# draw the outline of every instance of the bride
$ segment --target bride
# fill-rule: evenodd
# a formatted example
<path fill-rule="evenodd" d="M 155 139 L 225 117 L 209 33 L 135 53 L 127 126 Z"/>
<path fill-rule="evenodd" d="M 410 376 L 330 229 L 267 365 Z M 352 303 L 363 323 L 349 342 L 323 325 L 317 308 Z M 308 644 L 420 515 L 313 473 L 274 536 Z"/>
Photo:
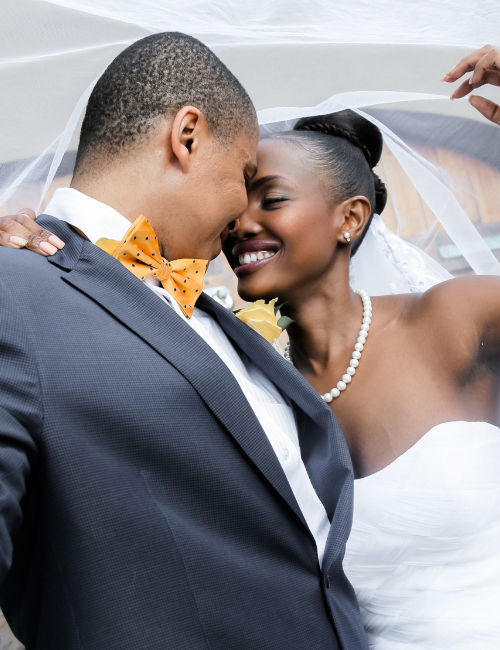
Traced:
<path fill-rule="evenodd" d="M 380 272 L 372 252 L 391 236 L 378 216 L 386 203 L 385 187 L 372 171 L 382 152 L 382 136 L 376 127 L 349 110 L 334 115 L 301 119 L 292 131 L 267 135 L 259 145 L 258 172 L 249 187 L 249 207 L 224 244 L 226 255 L 238 278 L 238 292 L 246 300 L 279 298 L 283 313 L 292 319 L 286 356 L 331 406 L 347 439 L 356 478 L 353 528 L 343 564 L 356 591 L 371 649 L 388 650 L 411 648 L 497 649 L 500 637 L 500 435 L 498 425 L 500 378 L 500 280 L 490 276 L 439 282 L 425 292 L 370 297 L 361 285 L 356 293 L 350 287 L 350 270 L 359 281 L 358 258 L 375 274 Z M 445 79 L 453 82 L 468 70 L 474 70 L 474 84 L 464 83 L 454 95 L 463 96 L 476 87 L 499 79 L 500 53 L 483 49 L 460 63 Z M 30 218 L 3 220 L 2 243 L 21 246 L 27 234 L 38 236 L 40 229 Z M 499 124 L 493 103 L 475 98 L 471 103 Z M 45 255 L 61 243 L 42 233 Z"/>

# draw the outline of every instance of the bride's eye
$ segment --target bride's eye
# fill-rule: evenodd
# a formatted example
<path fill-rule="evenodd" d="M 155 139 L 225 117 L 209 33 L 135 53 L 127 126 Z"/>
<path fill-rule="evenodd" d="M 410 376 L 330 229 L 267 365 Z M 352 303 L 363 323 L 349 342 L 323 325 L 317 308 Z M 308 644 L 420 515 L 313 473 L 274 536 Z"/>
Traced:
<path fill-rule="evenodd" d="M 287 201 L 289 197 L 283 196 L 276 196 L 274 197 L 267 197 L 263 199 L 262 203 L 262 207 L 265 209 L 272 209 L 273 206 L 276 206 L 283 202 Z"/>

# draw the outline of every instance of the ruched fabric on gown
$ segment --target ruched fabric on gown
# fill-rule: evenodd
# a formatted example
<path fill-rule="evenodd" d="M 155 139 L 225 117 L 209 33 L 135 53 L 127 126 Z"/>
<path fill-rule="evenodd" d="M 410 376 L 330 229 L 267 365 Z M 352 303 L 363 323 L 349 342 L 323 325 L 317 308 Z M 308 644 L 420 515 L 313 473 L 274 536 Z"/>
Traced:
<path fill-rule="evenodd" d="M 484 422 L 460 422 L 443 423 L 433 428 L 411 448 L 383 470 L 355 482 L 354 519 L 352 532 L 347 545 L 344 568 L 357 594 L 370 647 L 374 650 L 449 650 L 498 650 L 500 646 L 500 429 Z"/>

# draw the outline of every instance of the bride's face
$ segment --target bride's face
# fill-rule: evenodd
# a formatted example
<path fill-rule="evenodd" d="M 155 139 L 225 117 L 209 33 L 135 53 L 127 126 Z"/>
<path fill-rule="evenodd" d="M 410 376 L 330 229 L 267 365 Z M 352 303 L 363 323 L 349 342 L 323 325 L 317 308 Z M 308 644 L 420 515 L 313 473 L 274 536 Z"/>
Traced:
<path fill-rule="evenodd" d="M 248 208 L 224 244 L 223 250 L 238 278 L 238 292 L 244 300 L 251 301 L 261 298 L 268 300 L 279 297 L 281 301 L 291 301 L 304 287 L 307 291 L 325 278 L 335 258 L 339 236 L 344 219 L 342 210 L 331 206 L 327 198 L 323 179 L 310 164 L 300 148 L 290 143 L 269 139 L 260 142 L 258 153 L 258 172 L 248 188 Z"/>

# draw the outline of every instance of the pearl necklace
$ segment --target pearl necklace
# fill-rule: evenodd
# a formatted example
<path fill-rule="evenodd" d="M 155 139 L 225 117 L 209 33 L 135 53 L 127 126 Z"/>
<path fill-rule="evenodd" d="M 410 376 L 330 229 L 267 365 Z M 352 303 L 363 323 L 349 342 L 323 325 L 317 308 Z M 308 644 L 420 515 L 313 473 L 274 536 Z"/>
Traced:
<path fill-rule="evenodd" d="M 355 292 L 360 296 L 363 304 L 363 319 L 361 328 L 357 339 L 349 366 L 342 378 L 332 390 L 324 395 L 322 395 L 322 399 L 326 402 L 330 402 L 339 396 L 341 392 L 345 390 L 356 372 L 366 340 L 370 326 L 372 314 L 372 306 L 370 297 L 365 290 L 356 290 Z M 285 349 L 284 358 L 293 364 L 293 362 L 290 351 L 290 342 L 288 342 Z"/>

